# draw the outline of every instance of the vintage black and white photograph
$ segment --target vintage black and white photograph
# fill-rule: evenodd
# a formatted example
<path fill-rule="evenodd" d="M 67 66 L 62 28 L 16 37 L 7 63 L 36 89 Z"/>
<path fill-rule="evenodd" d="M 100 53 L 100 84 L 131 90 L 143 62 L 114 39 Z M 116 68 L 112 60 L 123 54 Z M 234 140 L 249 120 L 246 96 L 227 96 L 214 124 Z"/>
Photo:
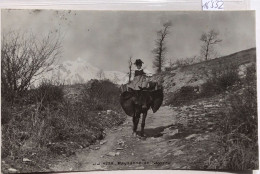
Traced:
<path fill-rule="evenodd" d="M 2 134 L 1 159 L 2 173 L 60 172 L 85 171 L 136 170 L 251 170 L 258 169 L 258 144 L 256 76 L 256 48 L 255 11 L 223 11 L 219 12 L 171 11 L 109 11 L 21 9 L 3 9 L 1 13 L 1 130 Z"/>

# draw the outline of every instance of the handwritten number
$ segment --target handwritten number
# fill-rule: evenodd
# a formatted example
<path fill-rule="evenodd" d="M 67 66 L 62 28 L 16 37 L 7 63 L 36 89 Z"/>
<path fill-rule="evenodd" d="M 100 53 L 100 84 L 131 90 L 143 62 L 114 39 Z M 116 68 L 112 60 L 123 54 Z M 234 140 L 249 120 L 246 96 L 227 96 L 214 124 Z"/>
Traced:
<path fill-rule="evenodd" d="M 203 6 L 203 8 L 209 9 L 208 8 L 208 3 L 210 2 L 206 2 Z"/>
<path fill-rule="evenodd" d="M 219 5 L 218 9 L 223 9 L 223 6 L 224 2 L 222 1 L 218 1 L 217 4 L 220 3 L 220 7 Z"/>
<path fill-rule="evenodd" d="M 202 8 L 203 6 L 203 9 L 223 9 L 224 2 L 222 1 L 224 0 L 207 0 L 206 2 L 204 1 L 206 0 L 202 1 L 206 3 L 203 4 Z"/>
<path fill-rule="evenodd" d="M 213 8 L 218 8 L 218 2 L 215 2 L 215 7 Z"/>
<path fill-rule="evenodd" d="M 211 8 L 215 7 L 213 6 L 214 4 L 214 0 L 211 0 Z"/>
<path fill-rule="evenodd" d="M 208 3 L 205 3 L 206 8 L 208 9 Z"/>

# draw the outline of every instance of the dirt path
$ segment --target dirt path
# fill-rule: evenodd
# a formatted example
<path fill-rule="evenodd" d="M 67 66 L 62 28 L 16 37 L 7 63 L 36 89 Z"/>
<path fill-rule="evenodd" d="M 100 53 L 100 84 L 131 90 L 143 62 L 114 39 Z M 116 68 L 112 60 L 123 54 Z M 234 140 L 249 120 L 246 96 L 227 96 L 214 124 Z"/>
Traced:
<path fill-rule="evenodd" d="M 212 134 L 210 131 L 206 131 L 207 133 L 196 130 L 197 131 L 192 131 L 192 129 L 186 129 L 177 124 L 176 118 L 179 112 L 177 112 L 183 108 L 171 108 L 167 106 L 163 106 L 158 112 L 154 114 L 150 111 L 146 121 L 145 132 L 146 136 L 145 138 L 135 137 L 132 136 L 132 122 L 131 117 L 128 117 L 124 124 L 120 126 L 108 131 L 105 139 L 85 149 L 78 150 L 75 156 L 65 159 L 61 159 L 61 161 L 51 166 L 51 170 L 56 171 L 78 171 L 101 170 L 138 169 L 194 169 L 205 168 L 205 162 L 216 151 L 215 144 L 210 138 Z M 185 106 L 185 110 L 190 113 L 189 107 Z M 139 122 L 138 130 L 140 130 L 140 124 Z M 211 164 L 206 164 L 207 166 Z"/>

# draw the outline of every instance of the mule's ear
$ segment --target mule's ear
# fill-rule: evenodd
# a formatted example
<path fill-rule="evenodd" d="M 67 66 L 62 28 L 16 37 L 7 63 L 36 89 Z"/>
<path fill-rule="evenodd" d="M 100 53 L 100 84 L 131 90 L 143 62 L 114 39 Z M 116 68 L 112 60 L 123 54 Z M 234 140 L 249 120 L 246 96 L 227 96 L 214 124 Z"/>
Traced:
<path fill-rule="evenodd" d="M 159 109 L 162 104 L 163 100 L 163 89 L 158 89 L 160 90 L 151 91 L 151 95 L 152 99 L 151 107 L 154 113 Z"/>
<path fill-rule="evenodd" d="M 124 111 L 128 116 L 133 116 L 134 114 L 134 104 L 133 100 L 134 94 L 135 93 L 126 91 L 124 92 L 120 95 L 120 104 Z"/>

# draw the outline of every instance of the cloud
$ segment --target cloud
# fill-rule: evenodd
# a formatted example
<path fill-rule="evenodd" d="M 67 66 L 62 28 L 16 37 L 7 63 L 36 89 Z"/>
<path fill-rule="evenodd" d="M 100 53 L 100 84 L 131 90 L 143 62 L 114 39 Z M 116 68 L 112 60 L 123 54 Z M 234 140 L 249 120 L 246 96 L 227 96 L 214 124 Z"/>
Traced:
<path fill-rule="evenodd" d="M 22 31 L 31 31 L 40 35 L 52 31 L 59 30 L 64 36 L 62 57 L 61 61 L 68 60 L 73 60 L 79 57 L 85 58 L 93 65 L 105 70 L 112 70 L 127 71 L 127 60 L 131 55 L 135 59 L 142 59 L 151 72 L 152 66 L 153 55 L 151 51 L 154 47 L 154 41 L 156 38 L 156 32 L 161 28 L 163 23 L 169 21 L 173 23 L 167 42 L 168 52 L 166 57 L 171 60 L 190 57 L 200 54 L 200 38 L 201 34 L 213 28 L 219 31 L 222 42 L 218 47 L 218 51 L 220 55 L 225 55 L 248 48 L 255 47 L 255 32 L 254 13 L 246 11 L 234 12 L 145 12 L 137 11 L 133 12 L 129 11 L 78 11 L 30 10 L 2 10 L 2 30 L 16 29 Z"/>

